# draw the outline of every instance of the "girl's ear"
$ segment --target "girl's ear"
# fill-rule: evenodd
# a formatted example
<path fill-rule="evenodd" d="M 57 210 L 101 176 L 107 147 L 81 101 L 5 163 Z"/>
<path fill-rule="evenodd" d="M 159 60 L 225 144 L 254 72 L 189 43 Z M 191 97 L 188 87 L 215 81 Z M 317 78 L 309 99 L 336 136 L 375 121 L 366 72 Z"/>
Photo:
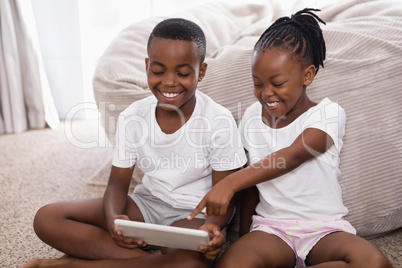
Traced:
<path fill-rule="evenodd" d="M 305 75 L 304 84 L 305 86 L 309 86 L 313 81 L 316 73 L 316 67 L 315 69 L 314 65 L 311 65 L 305 69 Z"/>
<path fill-rule="evenodd" d="M 202 80 L 206 73 L 207 67 L 207 62 L 206 64 L 205 62 L 201 64 L 199 72 L 199 76 L 198 80 L 199 82 L 202 81 Z"/>

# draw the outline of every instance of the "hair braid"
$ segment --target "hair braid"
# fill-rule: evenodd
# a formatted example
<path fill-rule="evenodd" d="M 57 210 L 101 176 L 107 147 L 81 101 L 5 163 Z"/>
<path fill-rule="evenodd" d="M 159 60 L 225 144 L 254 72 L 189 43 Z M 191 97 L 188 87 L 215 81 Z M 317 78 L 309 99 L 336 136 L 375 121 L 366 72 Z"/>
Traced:
<path fill-rule="evenodd" d="M 276 20 L 261 36 L 255 45 L 254 49 L 264 51 L 271 48 L 278 47 L 290 50 L 293 55 L 304 61 L 308 64 L 312 64 L 315 66 L 317 74 L 320 65 L 324 67 L 323 61 L 325 60 L 326 48 L 322 32 L 318 22 L 325 24 L 326 23 L 311 11 L 321 11 L 317 9 L 306 8 L 288 17 L 282 17 Z"/>

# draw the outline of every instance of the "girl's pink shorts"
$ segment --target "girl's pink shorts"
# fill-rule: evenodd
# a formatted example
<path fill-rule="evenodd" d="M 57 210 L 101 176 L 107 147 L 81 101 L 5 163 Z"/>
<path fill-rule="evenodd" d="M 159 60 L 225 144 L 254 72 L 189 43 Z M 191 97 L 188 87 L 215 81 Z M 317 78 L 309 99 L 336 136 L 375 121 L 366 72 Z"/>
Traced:
<path fill-rule="evenodd" d="M 309 252 L 322 237 L 333 232 L 342 231 L 354 234 L 356 234 L 356 231 L 348 221 L 342 219 L 333 221 L 297 220 L 288 220 L 270 219 L 255 215 L 253 218 L 253 222 L 249 231 L 261 231 L 278 236 L 292 248 L 296 256 L 296 268 L 305 267 L 305 260 Z"/>

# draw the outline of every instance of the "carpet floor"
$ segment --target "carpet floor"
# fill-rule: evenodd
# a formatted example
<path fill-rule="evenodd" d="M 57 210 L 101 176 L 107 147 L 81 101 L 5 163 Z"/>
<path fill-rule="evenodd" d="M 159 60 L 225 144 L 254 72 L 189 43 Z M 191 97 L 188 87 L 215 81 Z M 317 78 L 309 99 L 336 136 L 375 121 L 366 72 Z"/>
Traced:
<path fill-rule="evenodd" d="M 0 267 L 8 268 L 19 267 L 32 258 L 54 258 L 61 257 L 62 253 L 46 245 L 38 239 L 33 230 L 32 225 L 33 218 L 37 210 L 42 206 L 49 203 L 64 200 L 71 200 L 99 196 L 103 195 L 105 187 L 103 182 L 107 180 L 107 166 L 110 162 L 112 149 L 105 141 L 102 128 L 97 121 L 75 121 L 71 122 L 63 122 L 58 129 L 31 130 L 20 134 L 4 135 L 0 136 L 0 231 Z M 369 240 L 374 244 L 391 260 L 395 268 L 402 268 L 402 230 L 397 230 L 391 233 Z M 232 234 L 230 240 L 236 239 L 235 229 L 236 221 L 231 226 Z"/>

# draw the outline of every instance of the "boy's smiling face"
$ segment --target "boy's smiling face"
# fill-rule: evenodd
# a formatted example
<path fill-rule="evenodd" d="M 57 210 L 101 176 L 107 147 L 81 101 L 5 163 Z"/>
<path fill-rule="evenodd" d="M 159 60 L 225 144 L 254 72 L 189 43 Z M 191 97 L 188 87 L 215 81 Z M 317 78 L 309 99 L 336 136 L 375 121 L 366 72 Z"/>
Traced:
<path fill-rule="evenodd" d="M 196 43 L 187 41 L 158 38 L 154 38 L 151 43 L 148 52 L 148 58 L 145 59 L 148 84 L 152 92 L 158 100 L 159 107 L 167 111 L 173 111 L 179 108 L 183 114 L 192 113 L 195 105 L 195 92 L 198 83 L 204 77 L 207 67 L 206 63 L 200 63 L 200 58 L 197 52 Z"/>

